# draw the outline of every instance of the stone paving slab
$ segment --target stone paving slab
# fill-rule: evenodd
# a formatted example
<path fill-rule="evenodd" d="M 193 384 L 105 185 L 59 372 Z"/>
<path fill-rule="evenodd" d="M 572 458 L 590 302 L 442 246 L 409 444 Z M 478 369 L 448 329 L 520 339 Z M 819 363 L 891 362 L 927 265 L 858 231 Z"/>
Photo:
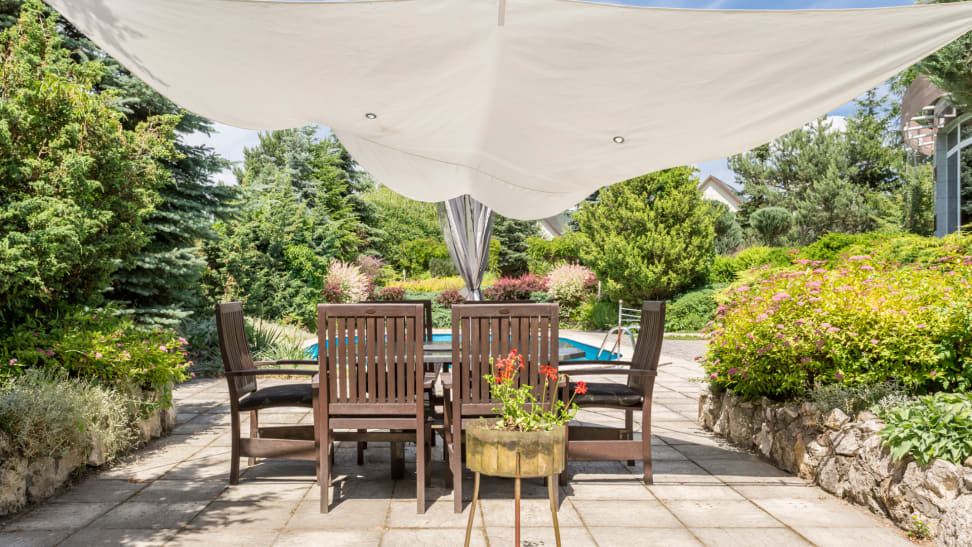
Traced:
<path fill-rule="evenodd" d="M 453 490 L 445 488 L 441 441 L 433 452 L 433 477 L 425 514 L 415 514 L 414 446 L 406 451 L 406 478 L 395 481 L 389 479 L 390 458 L 387 443 L 372 443 L 365 454 L 365 465 L 357 466 L 354 444 L 338 444 L 330 513 L 319 513 L 320 489 L 314 481 L 314 462 L 262 460 L 251 466 L 241 459 L 241 484 L 228 486 L 230 443 L 227 391 L 225 379 L 199 379 L 178 387 L 173 396 L 179 408 L 179 425 L 175 433 L 79 483 L 54 499 L 0 522 L 0 546 L 151 545 L 216 547 L 225 546 L 418 546 L 459 545 L 463 542 L 472 493 L 471 474 L 464 474 L 464 513 L 453 513 Z M 622 462 L 579 462 L 569 465 L 570 484 L 563 488 L 558 517 L 565 546 L 778 546 L 808 545 L 861 547 L 911 545 L 902 532 L 864 509 L 846 503 L 705 432 L 696 423 L 698 383 L 691 381 L 703 374 L 692 358 L 704 349 L 703 341 L 666 342 L 657 384 L 653 413 L 654 486 L 641 483 L 641 463 L 629 467 Z M 484 477 L 471 545 L 507 545 L 513 542 L 512 480 Z M 554 545 L 546 488 L 541 480 L 523 480 L 523 545 Z M 260 415 L 260 424 L 313 423 L 307 410 L 274 409 Z M 624 418 L 611 410 L 582 411 L 577 418 L 583 423 L 620 426 Z M 566 331 L 564 335 L 598 347 L 601 335 Z M 243 435 L 247 437 L 249 416 L 244 415 Z M 262 385 L 280 384 L 286 380 L 267 380 Z M 623 382 L 624 378 L 608 376 L 605 380 Z"/>

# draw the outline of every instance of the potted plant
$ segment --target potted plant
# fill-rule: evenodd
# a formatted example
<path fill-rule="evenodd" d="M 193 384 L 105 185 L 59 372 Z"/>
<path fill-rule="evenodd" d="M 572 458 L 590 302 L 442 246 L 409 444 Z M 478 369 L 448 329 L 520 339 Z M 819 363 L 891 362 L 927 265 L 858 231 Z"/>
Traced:
<path fill-rule="evenodd" d="M 535 395 L 534 386 L 523 384 L 516 388 L 516 378 L 524 367 L 522 356 L 514 349 L 507 357 L 491 362 L 491 373 L 483 376 L 489 384 L 491 397 L 500 403 L 500 407 L 493 410 L 499 417 L 470 424 L 466 430 L 466 464 L 475 474 L 473 501 L 466 533 L 466 543 L 468 547 L 478 494 L 480 474 L 516 478 L 515 495 L 516 541 L 519 545 L 520 527 L 519 500 L 521 478 L 547 477 L 551 498 L 551 509 L 557 544 L 560 545 L 559 527 L 557 521 L 553 486 L 557 480 L 555 476 L 565 469 L 566 424 L 574 417 L 578 408 L 573 402 L 573 396 L 566 402 L 555 396 L 562 378 L 553 366 L 540 367 L 543 384 L 539 401 Z M 578 382 L 572 393 L 583 394 L 587 389 L 585 382 Z"/>
<path fill-rule="evenodd" d="M 513 349 L 506 358 L 491 361 L 491 373 L 483 376 L 489 383 L 492 398 L 500 403 L 500 407 L 492 410 L 498 414 L 496 419 L 482 420 L 467 427 L 466 436 L 466 463 L 470 470 L 490 475 L 508 477 L 545 477 L 560 473 L 564 468 L 566 434 L 565 426 L 574 416 L 577 410 L 572 398 L 567 402 L 553 396 L 551 402 L 547 400 L 560 378 L 556 368 L 544 365 L 540 370 L 544 383 L 539 401 L 535 395 L 533 387 L 525 384 L 515 387 L 517 377 L 524 367 L 522 355 Z M 584 382 L 578 382 L 573 393 L 583 393 L 587 390 Z"/>

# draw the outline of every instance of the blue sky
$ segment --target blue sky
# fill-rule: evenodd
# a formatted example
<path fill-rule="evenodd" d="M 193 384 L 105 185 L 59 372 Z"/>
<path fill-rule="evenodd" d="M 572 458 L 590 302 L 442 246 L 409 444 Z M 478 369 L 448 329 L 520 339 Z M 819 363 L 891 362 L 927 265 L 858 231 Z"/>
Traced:
<path fill-rule="evenodd" d="M 781 0 L 775 1 L 761 0 L 613 0 L 605 3 L 645 6 L 696 9 L 834 9 L 883 7 L 909 5 L 915 3 L 909 0 Z M 243 147 L 253 147 L 257 142 L 257 132 L 218 124 L 215 133 L 208 137 L 204 135 L 193 135 L 188 140 L 195 144 L 205 143 L 212 147 L 219 153 L 232 161 L 242 161 Z M 696 164 L 702 179 L 711 174 L 727 182 L 733 182 L 732 172 L 727 168 L 725 159 Z M 851 102 L 829 113 L 834 116 L 846 116 L 853 113 L 855 105 Z M 216 176 L 222 182 L 235 184 L 235 178 L 228 170 Z"/>

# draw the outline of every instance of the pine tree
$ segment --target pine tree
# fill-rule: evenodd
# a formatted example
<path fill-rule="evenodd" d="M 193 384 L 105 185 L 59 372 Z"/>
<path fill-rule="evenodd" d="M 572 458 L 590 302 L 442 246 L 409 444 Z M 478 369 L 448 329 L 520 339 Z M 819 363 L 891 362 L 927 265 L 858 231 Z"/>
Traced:
<path fill-rule="evenodd" d="M 539 232 L 535 222 L 515 220 L 496 214 L 494 218 L 493 237 L 498 241 L 500 246 L 497 258 L 497 268 L 501 276 L 516 277 L 528 272 L 527 238 L 539 236 Z"/>

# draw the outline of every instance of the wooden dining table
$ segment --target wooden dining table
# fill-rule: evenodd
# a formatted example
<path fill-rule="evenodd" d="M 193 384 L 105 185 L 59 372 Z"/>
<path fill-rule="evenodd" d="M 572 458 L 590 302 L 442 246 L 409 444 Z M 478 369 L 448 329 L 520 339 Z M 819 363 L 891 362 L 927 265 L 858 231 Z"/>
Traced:
<path fill-rule="evenodd" d="M 452 342 L 431 342 L 423 345 L 425 363 L 430 364 L 439 364 L 450 363 L 453 357 L 452 352 Z M 564 341 L 559 341 L 559 360 L 562 362 L 582 358 L 586 355 L 584 351 Z"/>

